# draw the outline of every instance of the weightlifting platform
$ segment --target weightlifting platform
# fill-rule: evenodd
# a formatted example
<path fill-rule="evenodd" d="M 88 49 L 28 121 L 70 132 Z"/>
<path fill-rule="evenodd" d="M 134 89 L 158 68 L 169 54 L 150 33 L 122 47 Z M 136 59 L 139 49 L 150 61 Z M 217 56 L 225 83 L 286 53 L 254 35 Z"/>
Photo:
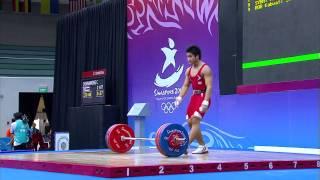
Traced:
<path fill-rule="evenodd" d="M 35 153 L 31 152 L 19 153 L 0 153 L 0 168 L 9 168 L 51 172 L 99 177 L 112 178 L 162 175 L 177 174 L 212 173 L 261 170 L 279 170 L 307 169 L 316 168 L 320 169 L 320 156 L 316 155 L 293 154 L 247 151 L 215 150 L 210 150 L 208 154 L 198 155 L 183 155 L 179 157 L 170 158 L 162 155 L 155 149 L 148 149 L 143 153 L 139 153 L 133 150 L 123 154 L 115 153 L 109 150 L 54 152 L 43 152 Z"/>

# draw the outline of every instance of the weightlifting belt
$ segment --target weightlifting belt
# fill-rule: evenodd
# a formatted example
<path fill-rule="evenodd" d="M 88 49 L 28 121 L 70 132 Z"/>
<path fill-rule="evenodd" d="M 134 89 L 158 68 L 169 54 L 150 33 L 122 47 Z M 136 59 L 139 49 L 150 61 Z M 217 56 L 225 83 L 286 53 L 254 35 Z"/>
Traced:
<path fill-rule="evenodd" d="M 199 95 L 200 94 L 205 93 L 205 90 L 193 90 L 193 94 L 195 95 Z"/>

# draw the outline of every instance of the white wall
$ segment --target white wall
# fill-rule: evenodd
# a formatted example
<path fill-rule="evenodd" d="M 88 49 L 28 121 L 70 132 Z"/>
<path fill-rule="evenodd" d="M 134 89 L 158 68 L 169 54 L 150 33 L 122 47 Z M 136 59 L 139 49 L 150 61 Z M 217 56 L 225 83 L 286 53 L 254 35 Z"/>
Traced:
<path fill-rule="evenodd" d="M 53 78 L 51 77 L 0 77 L 0 137 L 6 136 L 5 135 L 5 133 L 8 127 L 7 127 L 6 123 L 7 121 L 11 121 L 12 118 L 12 114 L 18 111 L 19 109 L 19 92 L 37 92 L 39 91 L 39 87 L 47 86 L 49 92 L 53 92 Z"/>

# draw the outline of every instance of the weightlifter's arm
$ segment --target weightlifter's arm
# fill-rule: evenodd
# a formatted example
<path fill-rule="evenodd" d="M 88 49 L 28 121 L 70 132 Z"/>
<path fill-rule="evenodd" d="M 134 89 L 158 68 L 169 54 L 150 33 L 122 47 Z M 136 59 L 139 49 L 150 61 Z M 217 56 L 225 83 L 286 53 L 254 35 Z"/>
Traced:
<path fill-rule="evenodd" d="M 185 78 L 182 88 L 181 86 L 181 90 L 178 97 L 176 98 L 175 105 L 178 106 L 179 106 L 182 101 L 183 98 L 186 94 L 188 90 L 190 85 L 190 81 L 188 76 L 190 69 L 191 68 L 188 68 L 185 73 Z"/>

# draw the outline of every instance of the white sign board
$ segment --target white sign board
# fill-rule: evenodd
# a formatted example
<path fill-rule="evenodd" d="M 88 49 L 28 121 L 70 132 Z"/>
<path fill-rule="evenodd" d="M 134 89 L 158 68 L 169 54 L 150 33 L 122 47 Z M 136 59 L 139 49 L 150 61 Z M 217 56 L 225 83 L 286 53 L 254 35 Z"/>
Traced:
<path fill-rule="evenodd" d="M 67 132 L 56 132 L 55 135 L 55 151 L 68 151 L 69 149 L 69 133 Z"/>

